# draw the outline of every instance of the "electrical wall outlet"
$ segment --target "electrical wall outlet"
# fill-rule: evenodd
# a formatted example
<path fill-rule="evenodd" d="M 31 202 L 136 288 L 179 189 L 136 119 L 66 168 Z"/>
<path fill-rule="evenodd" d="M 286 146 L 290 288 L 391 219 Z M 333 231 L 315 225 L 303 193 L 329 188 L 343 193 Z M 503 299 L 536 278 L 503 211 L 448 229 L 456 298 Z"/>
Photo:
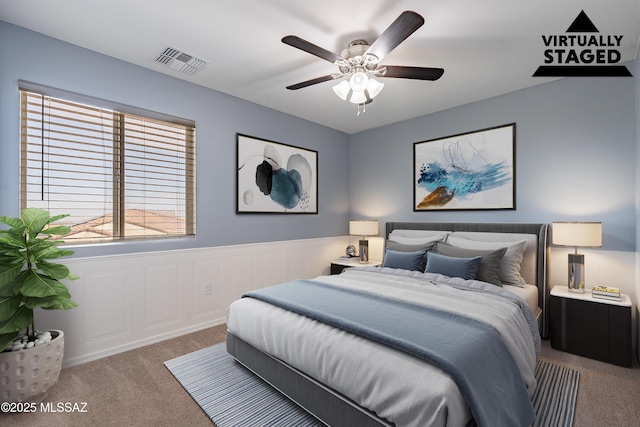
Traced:
<path fill-rule="evenodd" d="M 203 287 L 204 291 L 204 295 L 211 295 L 212 291 L 212 287 L 211 283 L 204 283 Z"/>

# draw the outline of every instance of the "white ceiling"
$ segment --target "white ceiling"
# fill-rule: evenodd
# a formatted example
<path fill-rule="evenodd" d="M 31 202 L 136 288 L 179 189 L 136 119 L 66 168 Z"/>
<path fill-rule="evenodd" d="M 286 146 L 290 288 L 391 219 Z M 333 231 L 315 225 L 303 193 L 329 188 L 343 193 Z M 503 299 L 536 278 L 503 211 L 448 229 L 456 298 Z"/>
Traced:
<path fill-rule="evenodd" d="M 234 0 L 230 1 L 200 0 L 0 0 L 0 19 L 95 51 L 349 133 L 362 131 L 543 83 L 550 80 L 531 76 L 544 59 L 542 35 L 563 34 L 583 9 L 602 35 L 622 35 L 622 62 L 635 58 L 640 37 L 640 0 L 328 0 Z M 417 11 L 427 22 L 385 58 L 380 64 L 445 68 L 444 76 L 436 82 L 387 78 L 382 92 L 366 109 L 366 114 L 356 117 L 356 105 L 341 100 L 333 93 L 331 81 L 294 91 L 286 90 L 286 86 L 336 72 L 333 64 L 282 43 L 281 38 L 286 35 L 295 35 L 338 54 L 352 40 L 362 38 L 372 42 L 405 10 Z M 163 46 L 170 46 L 209 61 L 204 69 L 192 77 L 153 62 L 153 58 Z"/>

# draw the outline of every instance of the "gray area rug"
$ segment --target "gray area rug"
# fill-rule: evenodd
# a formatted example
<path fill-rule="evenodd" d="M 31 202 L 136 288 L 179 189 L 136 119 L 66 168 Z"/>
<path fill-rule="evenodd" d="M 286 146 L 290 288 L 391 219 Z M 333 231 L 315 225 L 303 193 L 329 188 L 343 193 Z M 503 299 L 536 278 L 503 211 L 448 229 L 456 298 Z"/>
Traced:
<path fill-rule="evenodd" d="M 536 420 L 533 426 L 545 427 L 562 426 L 570 427 L 573 423 L 574 413 L 579 381 L 579 372 L 569 368 L 539 360 L 536 366 L 535 375 L 537 382 L 537 388 L 532 398 L 532 402 L 536 413 Z"/>
<path fill-rule="evenodd" d="M 325 426 L 298 406 L 233 359 L 226 351 L 225 343 L 221 343 L 168 361 L 164 364 L 197 403 L 218 427 L 265 426 L 263 427 L 318 426 Z M 537 416 L 534 426 L 547 427 L 568 427 L 572 426 L 579 379 L 579 373 L 575 370 L 539 360 L 535 372 L 538 386 L 532 400 Z"/>

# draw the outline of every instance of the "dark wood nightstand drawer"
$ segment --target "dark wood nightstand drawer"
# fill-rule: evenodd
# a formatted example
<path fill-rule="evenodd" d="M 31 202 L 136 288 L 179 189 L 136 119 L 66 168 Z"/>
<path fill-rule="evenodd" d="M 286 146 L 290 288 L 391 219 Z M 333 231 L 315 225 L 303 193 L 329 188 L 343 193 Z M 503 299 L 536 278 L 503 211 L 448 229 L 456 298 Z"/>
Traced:
<path fill-rule="evenodd" d="M 617 307 L 610 307 L 608 312 L 609 316 L 609 324 L 612 326 L 623 327 L 621 328 L 631 329 L 631 308 L 626 309 L 620 309 Z"/>
<path fill-rule="evenodd" d="M 566 299 L 565 315 L 570 318 L 580 321 L 594 322 L 598 323 L 607 324 L 609 316 L 609 307 L 605 304 L 592 303 L 588 302 L 570 299 Z M 588 307 L 584 304 L 591 304 Z"/>
<path fill-rule="evenodd" d="M 332 275 L 339 274 L 346 268 L 350 268 L 348 266 L 332 263 L 331 264 L 330 274 Z"/>

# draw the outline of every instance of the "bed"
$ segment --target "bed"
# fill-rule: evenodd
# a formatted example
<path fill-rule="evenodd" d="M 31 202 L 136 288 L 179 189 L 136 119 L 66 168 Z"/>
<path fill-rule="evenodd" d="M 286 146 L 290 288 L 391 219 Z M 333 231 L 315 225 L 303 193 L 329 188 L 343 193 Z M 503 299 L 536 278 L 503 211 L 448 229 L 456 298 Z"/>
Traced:
<path fill-rule="evenodd" d="M 227 316 L 227 350 L 233 357 L 329 426 L 423 426 L 526 425 L 532 420 L 524 402 L 535 390 L 534 369 L 540 346 L 539 339 L 548 332 L 546 272 L 548 245 L 547 224 L 447 223 L 387 222 L 385 233 L 386 247 L 384 267 L 348 269 L 338 276 L 322 276 L 312 280 L 297 281 L 252 292 L 230 305 Z M 473 257 L 474 251 L 485 253 L 501 252 L 500 275 L 505 264 L 518 263 L 519 283 L 498 285 L 482 280 L 448 276 L 435 267 L 448 268 L 474 262 L 478 274 L 480 263 L 494 256 Z M 428 260 L 434 260 L 424 273 L 404 267 L 401 263 L 417 253 L 420 245 L 429 248 Z M 364 323 L 358 312 L 375 310 L 376 329 Z M 495 397 L 481 387 L 496 381 L 501 394 Z M 309 312 L 297 311 L 309 301 L 320 305 Z M 426 347 L 440 340 L 437 351 Z M 519 260 L 514 255 L 513 247 L 519 248 Z M 421 328 L 424 324 L 439 325 L 433 328 Z M 500 337 L 501 344 L 494 342 L 494 335 Z M 409 334 L 410 338 L 388 334 Z M 506 367 L 497 370 L 492 364 Z"/>

